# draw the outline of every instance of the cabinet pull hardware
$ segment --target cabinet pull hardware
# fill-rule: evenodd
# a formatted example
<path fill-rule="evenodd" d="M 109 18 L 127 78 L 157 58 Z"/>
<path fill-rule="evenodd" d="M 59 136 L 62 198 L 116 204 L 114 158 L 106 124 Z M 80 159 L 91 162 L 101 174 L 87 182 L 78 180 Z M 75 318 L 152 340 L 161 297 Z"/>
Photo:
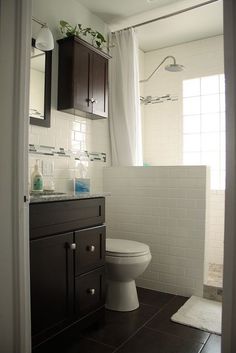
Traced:
<path fill-rule="evenodd" d="M 96 105 L 97 101 L 97 100 L 92 97 L 92 98 L 88 100 L 93 104 L 94 102 Z"/>
<path fill-rule="evenodd" d="M 71 250 L 75 250 L 76 248 L 76 243 L 72 243 L 71 245 L 70 243 L 70 248 Z"/>
<path fill-rule="evenodd" d="M 93 295 L 95 294 L 96 290 L 93 288 L 89 288 L 87 291 L 88 294 Z"/>
<path fill-rule="evenodd" d="M 87 251 L 92 252 L 96 251 L 95 250 L 95 246 L 93 245 L 89 245 L 91 246 L 87 246 Z"/>

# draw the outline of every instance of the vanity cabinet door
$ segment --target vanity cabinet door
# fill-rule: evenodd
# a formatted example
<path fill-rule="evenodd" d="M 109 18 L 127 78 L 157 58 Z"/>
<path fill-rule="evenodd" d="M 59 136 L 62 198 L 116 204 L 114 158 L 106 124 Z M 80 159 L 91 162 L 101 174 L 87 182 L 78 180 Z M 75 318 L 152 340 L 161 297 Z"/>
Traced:
<path fill-rule="evenodd" d="M 77 43 L 74 48 L 75 52 L 74 53 L 75 57 L 74 62 L 74 107 L 79 110 L 81 110 L 85 112 L 92 113 L 93 105 L 90 99 L 92 95 L 92 86 L 91 79 L 92 81 L 91 70 L 92 54 L 91 50 L 81 44 Z"/>
<path fill-rule="evenodd" d="M 91 69 L 93 78 L 92 85 L 92 94 L 93 100 L 92 104 L 93 108 L 93 114 L 100 116 L 105 118 L 108 117 L 108 88 L 107 90 L 108 84 L 108 60 L 97 53 L 93 53 Z"/>
<path fill-rule="evenodd" d="M 53 329 L 63 327 L 68 320 L 73 311 L 74 289 L 73 256 L 73 244 L 73 233 L 66 233 L 30 241 L 30 266 L 31 288 L 31 307 L 32 329 L 32 335 L 34 336 L 44 332 L 53 332 Z"/>
<path fill-rule="evenodd" d="M 98 227 L 91 228 L 80 230 L 75 232 L 75 241 L 76 245 L 75 258 L 75 276 L 89 271 L 100 266 L 104 265 L 105 261 L 105 230 L 106 230 L 105 226 L 100 226 Z"/>

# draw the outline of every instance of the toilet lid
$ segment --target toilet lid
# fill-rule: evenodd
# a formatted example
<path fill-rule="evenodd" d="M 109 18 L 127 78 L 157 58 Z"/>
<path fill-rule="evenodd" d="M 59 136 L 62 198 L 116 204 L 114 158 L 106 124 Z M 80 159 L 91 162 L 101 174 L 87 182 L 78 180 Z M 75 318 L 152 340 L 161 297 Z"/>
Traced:
<path fill-rule="evenodd" d="M 116 256 L 137 256 L 144 255 L 150 252 L 149 246 L 145 244 L 139 242 L 121 239 L 115 239 L 107 238 L 106 241 L 106 253 L 107 255 Z"/>

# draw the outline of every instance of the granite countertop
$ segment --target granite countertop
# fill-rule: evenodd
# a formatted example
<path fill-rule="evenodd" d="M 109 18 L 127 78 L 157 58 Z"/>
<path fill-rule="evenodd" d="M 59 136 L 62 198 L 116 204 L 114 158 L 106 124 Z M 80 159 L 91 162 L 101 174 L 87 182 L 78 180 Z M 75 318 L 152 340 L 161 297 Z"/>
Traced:
<path fill-rule="evenodd" d="M 36 194 L 31 194 L 30 197 L 30 203 L 38 203 L 49 202 L 62 201 L 73 200 L 86 199 L 102 197 L 110 196 L 111 194 L 107 192 L 103 192 L 101 193 L 54 193 L 46 194 L 42 193 Z"/>

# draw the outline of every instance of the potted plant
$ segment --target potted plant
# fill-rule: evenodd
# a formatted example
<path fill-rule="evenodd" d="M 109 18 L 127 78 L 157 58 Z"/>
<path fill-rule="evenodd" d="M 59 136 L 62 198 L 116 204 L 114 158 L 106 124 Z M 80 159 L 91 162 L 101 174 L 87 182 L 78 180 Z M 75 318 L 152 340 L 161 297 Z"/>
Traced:
<path fill-rule="evenodd" d="M 73 26 L 66 21 L 62 20 L 60 22 L 60 30 L 62 34 L 68 37 L 76 35 L 77 36 L 81 38 L 81 36 L 86 37 L 90 37 L 91 43 L 91 44 L 99 49 L 105 48 L 108 49 L 108 45 L 106 45 L 107 42 L 103 35 L 99 32 L 89 27 L 84 27 L 83 28 L 81 24 L 75 24 L 77 25 Z"/>

